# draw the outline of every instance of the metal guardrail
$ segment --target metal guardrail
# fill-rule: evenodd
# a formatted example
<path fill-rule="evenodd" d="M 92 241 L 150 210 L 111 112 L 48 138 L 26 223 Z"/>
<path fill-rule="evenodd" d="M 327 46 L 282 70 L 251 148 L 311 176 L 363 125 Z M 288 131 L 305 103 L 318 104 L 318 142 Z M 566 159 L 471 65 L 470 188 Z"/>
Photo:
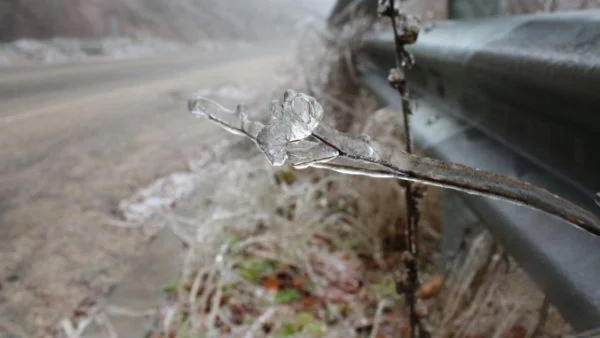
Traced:
<path fill-rule="evenodd" d="M 448 106 L 458 115 L 474 124 L 518 152 L 566 179 L 577 178 L 570 181 L 583 193 L 591 196 L 600 186 L 600 156 L 596 155 L 600 145 L 600 47 L 600 11 L 587 11 L 545 15 L 506 17 L 495 19 L 437 23 L 430 32 L 421 34 L 417 43 L 409 48 L 419 62 L 411 75 L 411 83 L 423 92 L 431 93 Z M 390 31 L 367 38 L 365 49 L 370 58 L 385 69 L 393 63 L 393 43 Z M 587 195 L 581 203 L 592 199 Z"/>
<path fill-rule="evenodd" d="M 600 11 L 591 11 L 454 22 L 437 22 L 430 31 L 422 34 L 411 50 L 417 61 L 416 67 L 409 75 L 418 106 L 412 121 L 416 144 L 430 155 L 449 161 L 462 163 L 530 181 L 554 191 L 595 212 L 599 211 L 593 202 L 593 192 L 600 190 L 600 49 Z M 544 214 L 495 200 L 461 195 L 465 202 L 542 289 L 553 303 L 578 332 L 600 327 L 600 240 L 567 226 Z M 400 97 L 387 83 L 387 73 L 394 63 L 392 32 L 381 32 L 367 38 L 357 65 L 363 83 L 372 89 L 381 100 L 392 106 L 400 106 Z"/>
<path fill-rule="evenodd" d="M 532 277 L 562 314 L 577 331 L 583 331 L 600 326 L 600 268 L 600 239 L 578 231 L 553 218 L 535 211 L 496 200 L 460 194 L 466 205 L 477 218 Z M 516 153 L 487 135 L 475 126 L 455 117 L 448 108 L 420 95 L 411 124 L 415 142 L 427 155 L 448 161 L 465 164 L 525 180 L 547 188 L 564 196 L 577 194 L 576 189 L 548 171 Z M 364 67 L 361 71 L 362 81 L 377 94 L 381 101 L 391 106 L 400 107 L 400 99 L 396 93 L 388 89 L 386 78 L 372 71 L 364 72 Z M 453 229 L 455 220 L 445 219 L 444 236 L 451 236 L 460 232 Z M 449 196 L 456 197 L 455 192 Z"/>

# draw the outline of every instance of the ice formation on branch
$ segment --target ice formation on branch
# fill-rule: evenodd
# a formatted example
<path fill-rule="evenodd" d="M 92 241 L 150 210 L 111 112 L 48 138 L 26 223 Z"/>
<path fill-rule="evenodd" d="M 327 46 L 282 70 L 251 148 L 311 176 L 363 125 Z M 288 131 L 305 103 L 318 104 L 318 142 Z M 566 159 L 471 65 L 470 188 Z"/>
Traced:
<path fill-rule="evenodd" d="M 302 93 L 298 93 L 292 90 L 287 90 L 284 95 L 284 100 L 281 104 L 279 101 L 272 101 L 270 112 L 270 119 L 267 125 L 262 129 L 258 135 L 257 140 L 258 145 L 265 154 L 272 165 L 279 166 L 283 165 L 289 157 L 288 150 L 292 142 L 300 142 L 309 137 L 322 120 L 323 116 L 323 110 L 320 104 L 313 98 Z M 308 144 L 301 149 L 311 148 Z"/>
<path fill-rule="evenodd" d="M 190 100 L 188 104 L 190 112 L 198 116 L 205 116 L 232 133 L 245 136 L 253 140 L 274 166 L 291 165 L 297 168 L 315 167 L 333 170 L 344 173 L 384 178 L 393 178 L 423 183 L 461 191 L 472 194 L 498 198 L 546 212 L 590 233 L 600 236 L 600 220 L 592 213 L 544 189 L 523 181 L 462 165 L 419 156 L 385 146 L 364 135 L 358 137 L 342 133 L 322 123 L 323 109 L 315 99 L 305 94 L 289 90 L 285 93 L 283 102 L 273 101 L 270 108 L 271 115 L 267 125 L 254 121 L 250 121 L 240 105 L 235 111 L 229 110 L 215 102 L 201 97 Z"/>

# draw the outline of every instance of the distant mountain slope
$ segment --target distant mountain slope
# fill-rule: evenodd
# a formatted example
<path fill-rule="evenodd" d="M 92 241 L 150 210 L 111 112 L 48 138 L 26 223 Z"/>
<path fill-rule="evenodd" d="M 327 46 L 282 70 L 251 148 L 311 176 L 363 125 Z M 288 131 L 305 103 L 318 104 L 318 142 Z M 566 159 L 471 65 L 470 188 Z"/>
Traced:
<path fill-rule="evenodd" d="M 277 36 L 292 32 L 295 26 L 309 12 L 298 5 L 298 0 L 1 0 L 0 5 L 0 41 L 9 41 L 19 38 L 46 38 L 55 36 L 92 37 L 118 34 L 132 36 L 154 36 L 191 42 L 208 38 L 247 38 L 252 39 Z"/>

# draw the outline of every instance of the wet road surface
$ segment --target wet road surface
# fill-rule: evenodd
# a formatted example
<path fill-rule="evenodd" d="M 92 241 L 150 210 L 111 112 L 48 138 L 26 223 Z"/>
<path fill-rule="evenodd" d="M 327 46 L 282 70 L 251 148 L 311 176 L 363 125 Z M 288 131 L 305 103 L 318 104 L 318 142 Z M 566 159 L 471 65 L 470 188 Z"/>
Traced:
<path fill-rule="evenodd" d="M 52 327 L 86 297 L 104 294 L 121 278 L 127 267 L 127 260 L 139 251 L 142 238 L 133 231 L 120 229 L 107 225 L 114 217 L 114 209 L 121 198 L 128 197 L 137 189 L 168 173 L 186 168 L 185 157 L 217 130 L 185 113 L 185 99 L 196 90 L 221 84 L 257 81 L 273 71 L 289 53 L 289 46 L 279 41 L 250 46 L 234 46 L 214 52 L 188 50 L 143 59 L 54 66 L 36 66 L 0 69 L 0 337 L 5 333 L 38 335 Z"/>

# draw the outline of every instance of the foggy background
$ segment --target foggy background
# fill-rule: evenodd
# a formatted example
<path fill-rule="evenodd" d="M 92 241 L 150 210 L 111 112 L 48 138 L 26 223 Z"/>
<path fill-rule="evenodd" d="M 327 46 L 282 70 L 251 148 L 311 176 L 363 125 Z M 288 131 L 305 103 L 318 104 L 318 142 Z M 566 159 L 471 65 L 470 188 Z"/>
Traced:
<path fill-rule="evenodd" d="M 377 290 L 357 282 L 369 274 L 370 283 L 396 294 L 390 267 L 400 267 L 401 251 L 391 247 L 387 257 L 379 254 L 384 246 L 399 239 L 396 226 L 404 224 L 399 186 L 379 180 L 327 176 L 307 171 L 297 177 L 290 170 L 270 171 L 258 149 L 249 152 L 250 142 L 227 135 L 208 121 L 194 118 L 185 108 L 187 99 L 199 96 L 210 98 L 229 108 L 244 102 L 251 112 L 267 113 L 266 106 L 290 88 L 313 93 L 329 116 L 349 130 L 363 130 L 366 119 L 377 116 L 378 99 L 356 82 L 352 55 L 359 37 L 367 31 L 368 20 L 354 20 L 332 45 L 319 31 L 336 0 L 0 0 L 0 145 L 0 302 L 0 337 L 55 337 L 58 328 L 68 333 L 99 315 L 108 317 L 105 305 L 128 309 L 151 309 L 151 315 L 116 315 L 109 318 L 121 337 L 140 337 L 172 327 L 161 316 L 177 309 L 191 309 L 188 298 L 213 303 L 212 285 L 204 288 L 205 294 L 191 296 L 186 288 L 197 275 L 197 262 L 211 262 L 210 272 L 235 265 L 221 263 L 223 240 L 265 240 L 266 247 L 279 248 L 268 255 L 289 259 L 289 248 L 309 248 L 300 255 L 293 255 L 299 268 L 322 254 L 322 244 L 341 243 L 356 253 L 379 253 L 355 263 L 342 245 L 311 269 L 340 265 L 356 283 L 332 279 L 325 269 L 311 287 L 331 278 L 326 287 L 308 298 L 322 314 L 323 294 L 343 300 Z M 500 331 L 510 327 L 499 309 L 519 309 L 509 320 L 533 323 L 544 297 L 539 290 L 502 271 L 490 257 L 503 257 L 503 251 L 489 238 L 474 261 L 468 282 L 461 279 L 453 286 L 476 285 L 459 304 L 451 287 L 435 306 L 449 304 L 455 323 L 490 323 L 475 328 L 490 337 L 492 325 Z M 599 7 L 600 0 L 411 0 L 403 3 L 403 9 L 424 19 L 462 19 Z M 428 260 L 438 259 L 442 209 L 438 194 L 432 193 L 422 202 L 429 225 Z M 359 311 L 347 311 L 351 317 L 316 323 L 362 330 L 365 322 L 382 303 L 374 291 Z M 373 138 L 392 140 L 401 127 L 383 116 Z M 265 310 L 262 297 L 244 299 L 253 310 L 239 321 L 243 327 Z M 235 284 L 223 280 L 223 288 L 242 296 L 255 295 L 256 282 Z M 340 227 L 339 223 L 312 224 L 341 212 L 359 221 L 360 226 Z M 498 281 L 516 281 L 512 295 L 496 297 Z M 264 236 L 266 227 L 256 216 L 271 218 L 278 228 Z M 103 333 L 84 337 L 106 337 L 103 320 L 86 329 Z M 254 262 L 258 257 L 244 254 L 230 257 L 225 261 Z M 387 263 L 380 271 L 361 271 L 378 259 Z M 478 318 L 473 317 L 474 300 L 486 301 Z M 199 318 L 208 318 L 204 306 L 193 306 Z M 561 330 L 568 327 L 561 319 L 549 318 Z M 311 27 L 299 25 L 314 17 L 321 20 Z M 484 288 L 480 271 L 492 271 Z M 237 215 L 235 220 L 221 227 L 227 214 Z M 363 246 L 357 248 L 349 238 L 360 238 Z M 403 321 L 404 311 L 388 317 Z M 238 272 L 226 271 L 210 275 L 230 276 Z M 396 110 L 381 110 L 391 116 L 400 116 Z M 176 281 L 176 292 L 164 293 Z M 488 299 L 500 299 L 491 309 Z M 172 294 L 183 295 L 171 304 Z M 438 281 L 432 274 L 422 280 Z M 235 304 L 225 304 L 232 314 Z"/>
<path fill-rule="evenodd" d="M 253 39 L 280 36 L 293 32 L 296 24 L 308 15 L 321 15 L 325 16 L 334 0 L 235 0 L 231 1 L 213 0 L 49 0 L 5 0 L 0 3 L 0 40 L 5 42 L 20 38 L 48 38 L 57 36 L 70 37 L 95 37 L 113 35 L 140 37 L 150 36 L 179 41 L 194 42 L 203 39 L 226 38 L 244 38 Z"/>
<path fill-rule="evenodd" d="M 155 38 L 188 43 L 211 39 L 261 39 L 285 36 L 297 31 L 296 26 L 303 19 L 310 16 L 325 17 L 333 6 L 335 0 L 126 0 L 2 0 L 0 4 L 0 42 L 8 42 L 21 38 L 47 39 L 53 37 L 89 37 L 124 36 L 138 38 Z M 426 18 L 465 18 L 561 10 L 568 10 L 598 7 L 600 0 L 421 0 L 405 2 L 406 10 Z"/>

